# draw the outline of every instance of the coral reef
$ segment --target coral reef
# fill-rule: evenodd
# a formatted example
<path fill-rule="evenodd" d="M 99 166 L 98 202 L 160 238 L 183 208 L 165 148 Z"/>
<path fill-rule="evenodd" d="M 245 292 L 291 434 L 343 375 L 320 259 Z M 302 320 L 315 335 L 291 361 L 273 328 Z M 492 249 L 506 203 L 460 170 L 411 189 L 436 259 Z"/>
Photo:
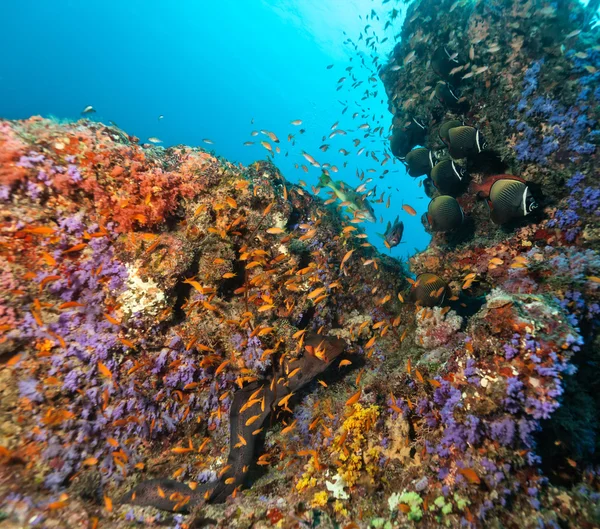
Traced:
<path fill-rule="evenodd" d="M 196 148 L 145 148 L 116 128 L 89 122 L 62 125 L 36 117 L 22 122 L 3 122 L 0 149 L 8 162 L 3 165 L 2 293 L 2 455 L 7 514 L 17 516 L 24 501 L 29 517 L 63 517 L 74 495 L 91 503 L 90 520 L 117 508 L 117 499 L 145 478 L 169 478 L 198 484 L 227 476 L 224 456 L 229 447 L 229 412 L 236 397 L 262 380 L 274 382 L 264 409 L 282 421 L 264 425 L 266 451 L 256 462 L 244 455 L 244 477 L 250 462 L 259 469 L 278 460 L 299 466 L 293 456 L 301 431 L 331 443 L 338 434 L 336 418 L 330 411 L 317 428 L 290 414 L 304 384 L 310 394 L 325 392 L 356 365 L 382 364 L 382 350 L 392 350 L 407 326 L 396 317 L 401 305 L 396 295 L 405 288 L 405 272 L 397 261 L 378 254 L 353 225 L 321 201 L 288 182 L 267 162 L 240 169 Z M 318 380 L 313 380 L 339 353 L 326 360 L 328 335 L 342 334 L 346 358 Z M 240 411 L 244 436 L 256 414 Z M 314 355 L 315 369 L 302 360 L 303 354 Z M 47 491 L 39 497 L 21 483 Z M 241 487 L 232 487 L 228 492 L 235 498 Z M 261 429 L 262 417 L 250 431 Z"/>
<path fill-rule="evenodd" d="M 450 306 L 421 311 L 414 341 L 426 350 L 420 356 L 422 364 L 437 374 L 433 398 L 411 399 L 415 412 L 429 427 L 422 465 L 434 460 L 440 469 L 435 488 L 439 498 L 427 499 L 434 521 L 447 525 L 519 524 L 525 526 L 597 526 L 598 418 L 597 354 L 599 259 L 597 240 L 600 190 L 597 183 L 598 61 L 598 33 L 585 31 L 586 10 L 576 2 L 433 2 L 426 0 L 412 4 L 391 61 L 380 73 L 387 90 L 395 131 L 415 115 L 428 124 L 428 136 L 422 143 L 440 159 L 449 158 L 447 140 L 438 132 L 444 121 L 455 120 L 481 131 L 484 147 L 468 154 L 465 161 L 471 183 L 457 197 L 469 223 L 453 233 L 434 233 L 429 248 L 411 259 L 411 272 L 434 274 L 446 280 L 456 295 Z M 486 200 L 491 185 L 500 178 L 518 178 L 536 193 L 542 207 L 500 227 L 493 223 Z M 439 80 L 447 81 L 461 97 L 463 108 L 436 99 L 432 89 Z M 440 68 L 440 48 L 455 60 L 452 70 Z M 450 308 L 465 319 L 463 323 L 449 324 Z M 466 494 L 461 482 L 476 484 L 479 492 Z M 573 502 L 580 504 L 577 518 L 564 506 Z M 460 509 L 455 494 L 467 500 Z M 501 512 L 509 504 L 512 515 Z M 397 401 L 407 396 L 397 393 Z"/>
<path fill-rule="evenodd" d="M 598 35 L 584 29 L 589 17 L 577 1 L 424 1 L 411 3 L 394 55 L 380 73 L 388 95 L 399 152 L 421 140 L 441 160 L 449 154 L 437 131 L 444 120 L 455 119 L 483 133 L 484 148 L 464 150 L 470 182 L 456 197 L 467 218 L 458 230 L 434 233 L 429 249 L 412 257 L 409 270 L 370 246 L 357 222 L 284 178 L 269 161 L 238 167 L 197 148 L 144 146 L 121 130 L 88 121 L 60 124 L 39 118 L 0 123 L 0 332 L 0 515 L 15 525 L 130 527 L 143 522 L 178 527 L 467 527 L 597 527 L 599 523 L 600 384 L 598 326 L 600 322 L 599 190 L 597 167 L 600 57 Z M 535 191 L 541 207 L 500 226 L 492 222 L 486 197 L 495 180 L 511 177 Z M 431 57 L 443 46 L 458 55 L 459 74 L 445 67 Z M 417 117 L 427 124 L 427 134 L 405 138 L 407 124 Z M 435 84 L 442 79 L 459 100 L 435 99 Z M 339 344 L 329 357 L 323 343 Z"/>

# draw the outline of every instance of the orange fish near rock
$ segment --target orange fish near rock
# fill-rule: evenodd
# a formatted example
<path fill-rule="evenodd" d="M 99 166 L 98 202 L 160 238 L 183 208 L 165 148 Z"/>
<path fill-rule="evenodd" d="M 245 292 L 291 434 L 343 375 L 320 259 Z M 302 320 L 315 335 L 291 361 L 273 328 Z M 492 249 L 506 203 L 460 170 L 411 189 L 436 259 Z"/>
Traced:
<path fill-rule="evenodd" d="M 323 372 L 343 351 L 346 345 L 343 340 L 311 332 L 303 333 L 305 340 L 305 353 L 291 363 L 284 359 L 269 384 L 254 381 L 235 392 L 229 413 L 230 431 L 230 449 L 226 465 L 221 470 L 218 480 L 200 485 L 193 490 L 183 483 L 169 479 L 155 479 L 141 482 L 121 499 L 121 503 L 128 503 L 138 505 L 150 505 L 163 510 L 185 512 L 204 501 L 211 503 L 221 503 L 237 490 L 235 483 L 242 483 L 255 457 L 254 450 L 257 439 L 273 407 L 287 407 L 295 393 Z M 293 421 L 280 431 L 284 435 L 296 428 L 297 421 Z M 302 376 L 286 377 L 285 373 L 299 368 Z M 183 506 L 175 497 L 183 494 L 189 499 Z M 164 495 L 156 493 L 159 488 L 163 491 Z"/>

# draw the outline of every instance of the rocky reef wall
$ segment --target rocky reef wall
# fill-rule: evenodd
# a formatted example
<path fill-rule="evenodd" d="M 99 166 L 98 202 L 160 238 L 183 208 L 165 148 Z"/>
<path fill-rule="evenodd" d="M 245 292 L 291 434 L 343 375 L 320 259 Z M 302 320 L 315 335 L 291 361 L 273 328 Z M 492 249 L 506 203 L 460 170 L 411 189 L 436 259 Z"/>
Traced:
<path fill-rule="evenodd" d="M 432 230 L 433 239 L 428 249 L 411 259 L 412 272 L 438 274 L 469 304 L 485 297 L 485 306 L 466 321 L 467 355 L 447 348 L 433 359 L 446 362 L 442 370 L 456 371 L 462 365 L 480 397 L 480 411 L 462 419 L 461 426 L 473 428 L 456 432 L 456 412 L 450 418 L 450 456 L 476 447 L 481 454 L 493 444 L 496 457 L 481 462 L 497 476 L 486 483 L 496 491 L 482 503 L 478 515 L 498 504 L 510 508 L 513 524 L 517 513 L 509 489 L 516 487 L 541 512 L 550 505 L 557 510 L 549 519 L 540 514 L 540 524 L 583 527 L 596 523 L 574 515 L 569 502 L 551 498 L 556 486 L 597 483 L 598 439 L 597 333 L 599 318 L 598 291 L 598 222 L 600 199 L 597 165 L 600 61 L 598 31 L 589 27 L 590 14 L 577 2 L 436 2 L 424 0 L 412 4 L 391 61 L 381 72 L 393 118 L 392 151 L 419 147 L 406 141 L 414 118 L 426 125 L 427 133 L 420 144 L 431 151 L 436 162 L 453 159 L 463 170 L 462 188 L 449 191 L 435 181 L 436 170 L 429 171 L 427 188 L 432 198 L 452 193 L 465 215 L 461 228 L 445 232 Z M 536 193 L 539 208 L 506 222 L 494 222 L 490 189 L 497 180 L 515 178 Z M 482 148 L 463 156 L 443 129 L 452 120 L 455 126 L 472 127 L 481 133 Z M 558 322 L 571 326 L 562 345 L 551 338 Z M 516 445 L 529 450 L 522 471 L 515 470 Z M 489 392 L 500 390 L 491 408 L 484 404 Z M 505 407 L 506 417 L 489 422 L 497 408 Z M 474 433 L 486 425 L 489 429 L 485 442 Z M 556 384 L 536 375 L 554 371 Z M 513 407 L 515 393 L 524 405 L 518 413 Z M 457 401 L 465 414 L 465 393 Z M 533 524 L 525 515 L 518 523 Z M 511 455 L 497 457 L 506 448 Z M 444 461 L 449 455 L 442 446 Z"/>
<path fill-rule="evenodd" d="M 465 215 L 464 224 L 448 232 L 436 232 L 428 249 L 412 258 L 409 269 L 372 248 L 357 221 L 283 176 L 269 161 L 238 167 L 198 148 L 145 146 L 119 129 L 87 121 L 63 124 L 39 118 L 0 123 L 0 330 L 0 512 L 7 524 L 53 527 L 133 527 L 141 522 L 181 527 L 212 525 L 227 527 L 593 527 L 598 525 L 599 288 L 598 221 L 600 197 L 596 159 L 600 56 L 597 34 L 586 30 L 586 12 L 575 2 L 422 2 L 412 3 L 392 61 L 382 70 L 397 142 L 416 117 L 428 131 L 421 143 L 439 159 L 450 158 L 438 127 L 450 118 L 481 131 L 486 147 L 460 161 L 470 176 L 456 197 Z M 517 176 L 536 193 L 537 210 L 499 225 L 490 220 L 489 193 L 499 174 Z M 431 68 L 433 54 L 443 45 L 463 69 L 449 81 Z M 409 277 L 425 273 L 439 276 L 433 283 Z M 438 81 L 458 96 L 445 101 Z"/>

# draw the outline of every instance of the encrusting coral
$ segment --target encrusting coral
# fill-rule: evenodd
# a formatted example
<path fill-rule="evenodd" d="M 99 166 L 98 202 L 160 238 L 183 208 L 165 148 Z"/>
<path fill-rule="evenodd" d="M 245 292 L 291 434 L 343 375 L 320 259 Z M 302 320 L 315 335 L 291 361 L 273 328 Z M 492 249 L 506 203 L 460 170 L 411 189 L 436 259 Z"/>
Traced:
<path fill-rule="evenodd" d="M 458 231 L 435 232 L 429 248 L 410 259 L 411 274 L 430 278 L 420 285 L 399 262 L 375 251 L 356 222 L 283 177 L 269 161 L 237 167 L 198 148 L 144 146 L 121 130 L 87 121 L 62 125 L 42 118 L 0 122 L 0 332 L 0 498 L 0 514 L 21 525 L 130 527 L 141 521 L 175 526 L 278 527 L 598 527 L 600 391 L 598 326 L 600 319 L 599 191 L 597 178 L 599 41 L 590 31 L 579 32 L 587 17 L 578 2 L 463 2 L 424 0 L 411 5 L 391 62 L 380 71 L 392 109 L 395 149 L 421 141 L 440 158 L 449 156 L 438 126 L 450 117 L 482 132 L 486 147 L 464 160 L 470 179 L 456 198 L 466 217 Z M 540 206 L 498 226 L 492 221 L 488 204 L 491 184 L 511 178 L 534 192 Z M 459 73 L 429 63 L 442 45 L 458 54 Z M 463 101 L 434 98 L 441 73 Z"/>

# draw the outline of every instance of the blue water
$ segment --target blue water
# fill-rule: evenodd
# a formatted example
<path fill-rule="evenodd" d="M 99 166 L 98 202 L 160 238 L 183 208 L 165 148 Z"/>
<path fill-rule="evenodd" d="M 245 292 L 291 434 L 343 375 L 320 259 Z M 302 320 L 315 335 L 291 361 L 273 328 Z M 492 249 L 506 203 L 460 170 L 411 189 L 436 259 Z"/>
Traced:
<path fill-rule="evenodd" d="M 150 0 L 119 0 L 5 1 L 0 8 L 1 19 L 5 21 L 0 36 L 0 116 L 21 119 L 36 114 L 76 120 L 84 107 L 91 104 L 97 111 L 91 119 L 114 123 L 145 141 L 150 137 L 158 137 L 164 146 L 176 144 L 200 145 L 232 161 L 248 164 L 269 154 L 258 141 L 272 141 L 262 134 L 252 138 L 251 131 L 270 130 L 279 137 L 281 151 L 273 160 L 288 180 L 316 185 L 321 170 L 306 163 L 301 151 L 306 151 L 319 162 L 338 166 L 339 172 L 331 176 L 358 187 L 357 170 L 374 179 L 368 187 L 377 186 L 377 196 L 371 198 L 379 222 L 364 223 L 370 242 L 389 254 L 376 233 L 385 231 L 385 224 L 399 215 L 405 224 L 404 243 L 390 251 L 392 256 L 404 258 L 427 246 L 429 239 L 419 220 L 429 201 L 417 180 L 407 176 L 402 163 L 389 161 L 384 167 L 357 151 L 364 146 L 382 161 L 391 122 L 384 88 L 369 57 L 376 54 L 384 65 L 402 25 L 403 11 L 385 31 L 384 25 L 392 8 L 403 9 L 396 3 L 381 4 L 382 0 L 180 0 L 169 2 Z M 390 39 L 372 51 L 358 38 L 368 23 L 368 34 Z M 384 135 L 365 139 L 358 125 L 384 126 Z M 336 120 L 347 135 L 324 140 Z M 369 68 L 362 68 L 356 50 L 344 39 L 350 38 L 359 44 L 359 51 Z M 363 84 L 352 91 L 347 66 Z M 417 216 L 410 216 L 400 208 L 404 202 L 417 210 Z M 286 141 L 289 133 L 295 134 L 296 146 Z M 318 149 L 323 143 L 332 145 L 326 153 Z M 308 165 L 308 175 L 293 165 Z M 303 119 L 302 126 L 292 126 L 289 121 Z M 348 76 L 339 92 L 337 80 Z M 373 201 L 386 191 L 383 204 Z M 338 153 L 340 147 L 351 152 L 347 157 Z M 361 145 L 354 147 L 352 139 L 361 138 Z M 246 141 L 255 141 L 255 146 L 243 146 Z M 373 8 L 380 20 L 369 16 Z M 390 192 L 390 209 L 385 207 Z M 380 180 L 384 169 L 390 171 Z"/>

